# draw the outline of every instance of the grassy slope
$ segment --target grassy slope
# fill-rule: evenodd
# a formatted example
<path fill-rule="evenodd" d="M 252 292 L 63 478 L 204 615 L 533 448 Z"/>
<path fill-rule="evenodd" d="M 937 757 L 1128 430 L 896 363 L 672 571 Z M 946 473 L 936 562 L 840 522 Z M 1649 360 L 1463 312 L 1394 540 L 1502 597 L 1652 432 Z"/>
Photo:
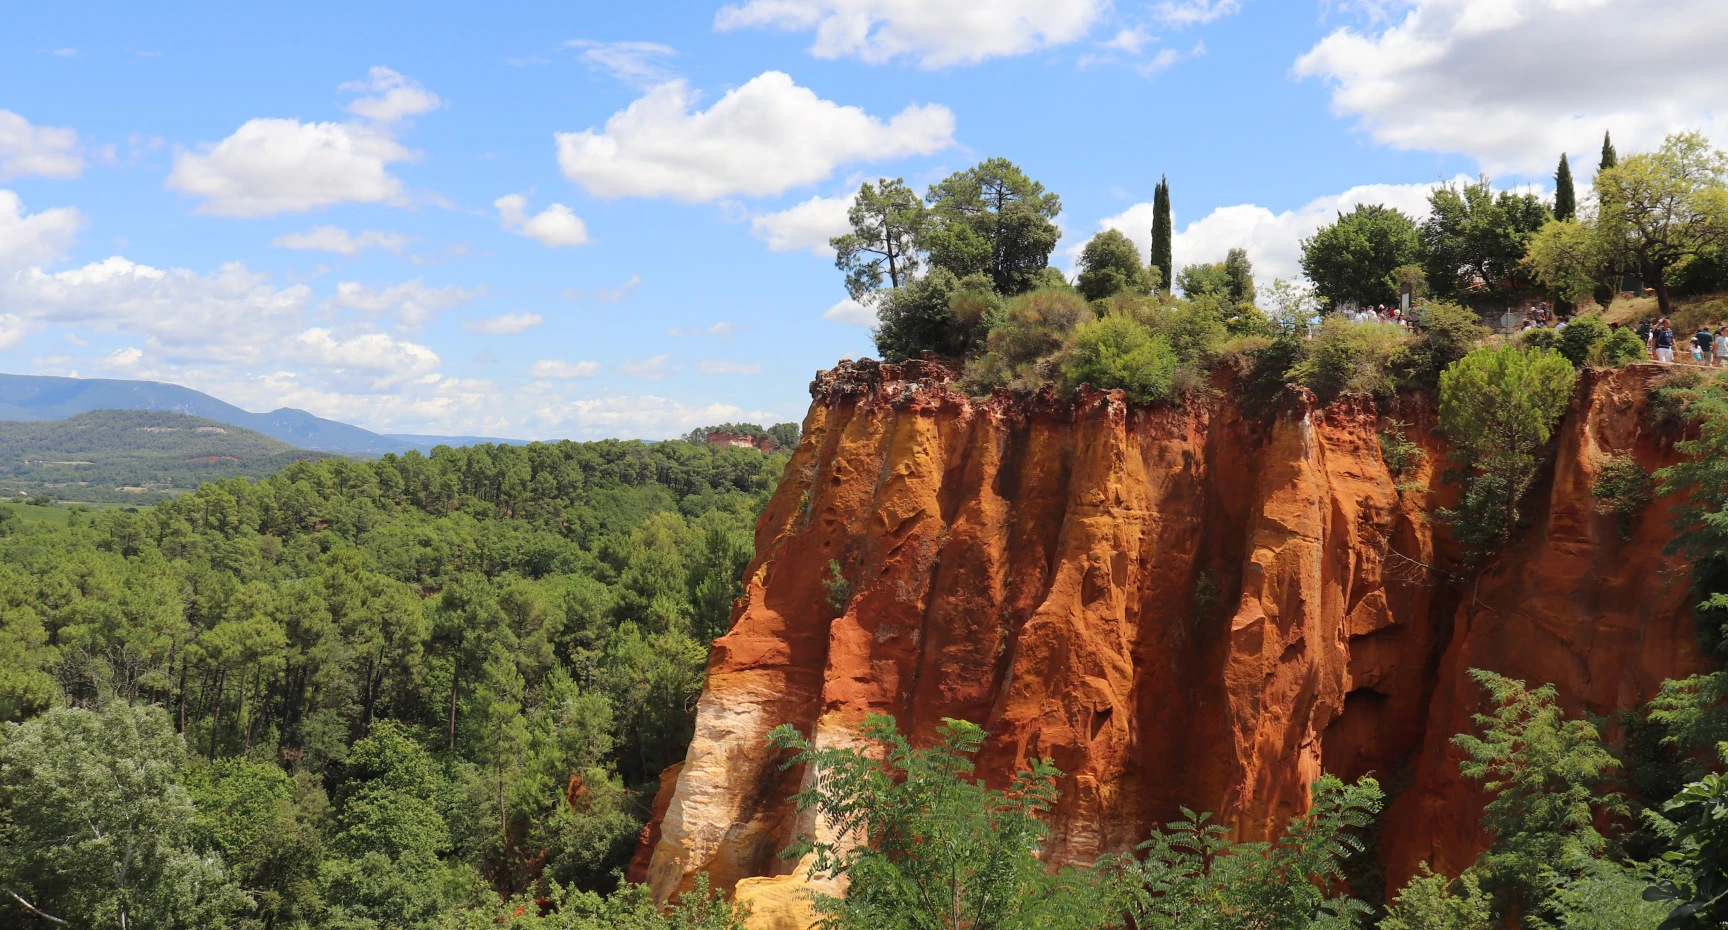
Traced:
<path fill-rule="evenodd" d="M 0 421 L 0 495 L 15 496 L 17 491 L 42 492 L 67 500 L 148 503 L 208 481 L 237 476 L 263 477 L 298 459 L 318 456 L 251 430 L 183 414 L 129 410 L 87 412 L 61 421 Z"/>

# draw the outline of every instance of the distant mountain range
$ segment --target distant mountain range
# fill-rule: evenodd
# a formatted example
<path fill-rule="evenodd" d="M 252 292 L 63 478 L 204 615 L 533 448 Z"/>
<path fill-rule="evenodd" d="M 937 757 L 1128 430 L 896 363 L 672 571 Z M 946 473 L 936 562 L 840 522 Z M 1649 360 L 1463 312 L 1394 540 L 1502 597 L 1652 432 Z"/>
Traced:
<path fill-rule="evenodd" d="M 144 410 L 180 413 L 249 429 L 297 448 L 346 454 L 373 455 L 417 449 L 425 453 L 437 445 L 463 446 L 485 443 L 521 443 L 516 440 L 464 436 L 446 437 L 411 434 L 381 434 L 286 407 L 266 413 L 253 413 L 189 388 L 160 382 L 0 374 L 0 420 L 38 421 L 63 419 L 93 410 Z"/>

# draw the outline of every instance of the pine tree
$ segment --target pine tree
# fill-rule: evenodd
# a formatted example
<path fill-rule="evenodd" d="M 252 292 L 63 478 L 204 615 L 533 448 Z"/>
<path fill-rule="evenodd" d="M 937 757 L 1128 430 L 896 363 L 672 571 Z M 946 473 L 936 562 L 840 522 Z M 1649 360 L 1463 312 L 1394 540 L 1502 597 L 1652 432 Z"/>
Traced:
<path fill-rule="evenodd" d="M 1170 290 L 1173 279 L 1171 206 L 1167 177 L 1161 179 L 1156 189 L 1154 201 L 1154 217 L 1152 236 L 1151 265 L 1160 273 L 1159 285 L 1166 293 Z"/>
<path fill-rule="evenodd" d="M 1617 166 L 1617 153 L 1611 141 L 1610 133 L 1605 131 L 1599 170 L 1605 170 Z"/>
<path fill-rule="evenodd" d="M 1564 152 L 1560 159 L 1555 178 L 1556 185 L 1555 190 L 1554 213 L 1555 219 L 1565 221 L 1576 217 L 1576 194 L 1567 156 Z"/>

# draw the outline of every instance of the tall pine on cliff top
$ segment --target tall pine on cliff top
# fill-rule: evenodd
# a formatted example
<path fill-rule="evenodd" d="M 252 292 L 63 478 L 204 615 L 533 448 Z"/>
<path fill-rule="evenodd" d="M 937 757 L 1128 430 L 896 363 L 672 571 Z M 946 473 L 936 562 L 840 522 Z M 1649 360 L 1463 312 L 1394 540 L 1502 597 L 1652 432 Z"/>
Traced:
<path fill-rule="evenodd" d="M 1563 221 L 1575 218 L 1576 212 L 1576 195 L 1567 155 L 1562 153 L 1555 177 L 1556 182 L 1554 208 L 1554 219 Z"/>
<path fill-rule="evenodd" d="M 1599 170 L 1606 170 L 1617 166 L 1618 162 L 1616 151 L 1611 141 L 1610 133 L 1605 131 Z"/>
<path fill-rule="evenodd" d="M 1166 293 L 1170 290 L 1173 279 L 1171 206 L 1167 178 L 1161 178 L 1155 192 L 1154 205 L 1154 218 L 1152 232 L 1151 264 L 1160 274 L 1159 285 Z"/>

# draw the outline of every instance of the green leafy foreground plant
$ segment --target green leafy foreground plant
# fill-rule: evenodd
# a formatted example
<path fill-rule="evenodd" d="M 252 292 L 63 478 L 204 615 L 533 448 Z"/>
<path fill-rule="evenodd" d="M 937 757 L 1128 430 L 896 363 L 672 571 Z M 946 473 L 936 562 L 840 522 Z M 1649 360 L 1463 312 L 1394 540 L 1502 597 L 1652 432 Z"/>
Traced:
<path fill-rule="evenodd" d="M 847 897 L 815 896 L 825 930 L 1104 930 L 1118 927 L 1226 930 L 1351 928 L 1370 909 L 1344 892 L 1344 861 L 1364 848 L 1358 832 L 1371 822 L 1383 798 L 1377 783 L 1366 777 L 1352 786 L 1328 775 L 1315 782 L 1309 811 L 1292 818 L 1276 843 L 1231 843 L 1210 815 L 1184 810 L 1184 819 L 1154 832 L 1137 855 L 1105 856 L 1090 868 L 1049 870 L 1037 855 L 1047 832 L 1038 819 L 1056 802 L 1059 773 L 1048 760 L 1036 760 L 1001 791 L 967 777 L 985 734 L 978 726 L 945 719 L 935 746 L 915 750 L 888 716 L 867 717 L 859 735 L 885 752 L 855 746 L 818 748 L 787 725 L 770 734 L 771 745 L 795 753 L 787 765 L 810 765 L 811 787 L 793 798 L 801 812 L 815 811 L 832 841 L 803 838 L 784 855 L 810 858 L 814 877 L 846 877 Z"/>
<path fill-rule="evenodd" d="M 1324 775 L 1313 784 L 1309 811 L 1291 818 L 1281 839 L 1274 843 L 1230 843 L 1224 826 L 1209 822 L 1210 816 L 1183 809 L 1184 818 L 1157 832 L 1139 847 L 1145 856 L 1105 860 L 1104 866 L 1118 869 L 1116 888 L 1136 929 L 1147 930 L 1298 928 L 1305 930 L 1343 930 L 1355 927 L 1370 907 L 1338 889 L 1345 886 L 1344 862 L 1364 848 L 1358 832 L 1370 825 L 1384 797 L 1376 781 L 1368 777 L 1349 785 L 1335 776 Z"/>
<path fill-rule="evenodd" d="M 816 894 L 815 905 L 827 930 L 1056 930 L 1107 926 L 1107 907 L 1096 874 L 1067 867 L 1051 875 L 1035 854 L 1047 833 L 1036 817 L 1055 804 L 1058 772 L 1048 760 L 1037 760 L 1002 792 L 966 778 L 985 733 L 966 721 L 945 719 L 933 748 L 915 750 L 887 716 L 871 715 L 859 730 L 863 739 L 886 747 L 885 762 L 853 747 L 816 747 L 788 724 L 777 728 L 769 736 L 771 746 L 796 753 L 786 765 L 807 764 L 814 775 L 809 788 L 791 798 L 800 812 L 815 811 L 834 841 L 802 838 L 783 854 L 790 859 L 813 854 L 812 873 L 817 878 L 844 876 L 850 881 L 846 898 Z"/>

